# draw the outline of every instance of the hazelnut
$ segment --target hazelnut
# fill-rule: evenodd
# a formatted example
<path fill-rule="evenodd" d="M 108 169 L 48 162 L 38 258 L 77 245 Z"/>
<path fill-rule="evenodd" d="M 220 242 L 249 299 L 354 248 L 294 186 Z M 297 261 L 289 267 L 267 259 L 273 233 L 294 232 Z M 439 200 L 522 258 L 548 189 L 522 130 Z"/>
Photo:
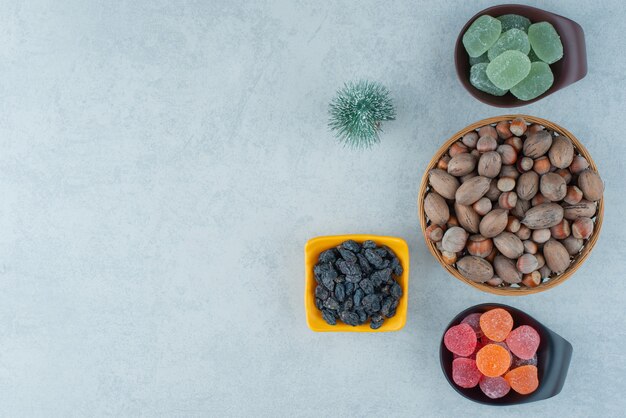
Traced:
<path fill-rule="evenodd" d="M 509 127 L 510 127 L 510 123 L 507 121 L 500 121 L 496 126 L 495 128 L 498 136 L 502 139 L 506 139 L 512 136 L 512 134 Z"/>
<path fill-rule="evenodd" d="M 545 264 L 545 260 L 544 256 L 540 253 L 535 253 L 537 254 L 534 254 L 537 260 L 538 264 L 538 269 L 541 269 Z"/>
<path fill-rule="evenodd" d="M 530 135 L 536 133 L 545 129 L 542 125 L 537 124 L 533 124 L 528 127 L 528 135 Z"/>
<path fill-rule="evenodd" d="M 483 197 L 473 204 L 472 207 L 477 214 L 481 216 L 485 215 L 489 212 L 490 212 L 492 208 L 492 204 L 490 200 L 488 198 L 484 197 Z"/>
<path fill-rule="evenodd" d="M 459 142 L 455 142 L 450 148 L 448 152 L 449 152 L 450 157 L 453 158 L 458 155 L 464 153 L 468 153 L 469 151 L 468 149 L 463 143 Z"/>
<path fill-rule="evenodd" d="M 541 273 L 538 271 L 533 271 L 533 272 L 526 274 L 523 275 L 522 282 L 525 286 L 532 288 L 537 287 L 540 283 L 541 285 L 541 278 L 542 280 Z"/>
<path fill-rule="evenodd" d="M 546 228 L 544 229 L 537 229 L 532 231 L 532 240 L 538 244 L 542 244 L 548 241 L 551 237 L 551 230 Z"/>
<path fill-rule="evenodd" d="M 497 182 L 497 186 L 500 191 L 504 192 L 508 192 L 512 191 L 515 187 L 516 183 L 515 179 L 508 177 L 501 177 Z"/>
<path fill-rule="evenodd" d="M 582 200 L 583 196 L 583 192 L 576 186 L 567 186 L 567 190 L 566 195 L 563 200 L 567 203 L 572 205 L 578 203 Z"/>
<path fill-rule="evenodd" d="M 550 171 L 551 165 L 549 160 L 548 157 L 543 156 L 534 160 L 533 169 L 536 172 L 540 175 L 546 174 Z"/>
<path fill-rule="evenodd" d="M 576 238 L 583 239 L 588 239 L 592 235 L 594 227 L 594 223 L 592 219 L 587 217 L 580 217 L 573 222 L 571 229 L 572 235 Z"/>
<path fill-rule="evenodd" d="M 501 169 L 500 176 L 501 177 L 507 177 L 511 178 L 516 179 L 520 176 L 520 174 L 516 167 L 513 165 L 503 165 Z"/>
<path fill-rule="evenodd" d="M 445 250 L 440 253 L 445 264 L 449 265 L 453 265 L 457 260 L 457 254 L 453 252 L 445 251 Z"/>
<path fill-rule="evenodd" d="M 564 219 L 556 225 L 555 225 L 550 228 L 551 236 L 556 239 L 561 240 L 566 238 L 570 235 L 571 231 L 570 225 L 568 220 Z"/>
<path fill-rule="evenodd" d="M 480 235 L 472 235 L 469 239 L 467 245 L 467 250 L 471 255 L 476 256 L 483 258 L 487 257 L 492 252 L 493 248 L 493 241 Z"/>
<path fill-rule="evenodd" d="M 517 163 L 517 167 L 520 172 L 525 172 L 529 171 L 533 168 L 534 162 L 531 158 L 527 157 L 522 157 L 524 158 L 519 159 Z"/>
<path fill-rule="evenodd" d="M 589 163 L 588 162 L 585 158 L 580 155 L 576 155 L 573 159 L 572 163 L 569 167 L 570 172 L 575 175 L 580 173 L 589 167 Z"/>
<path fill-rule="evenodd" d="M 554 172 L 559 175 L 564 179 L 566 184 L 569 184 L 572 179 L 572 175 L 570 171 L 566 168 L 562 168 L 564 169 L 559 169 Z"/>
<path fill-rule="evenodd" d="M 521 225 L 520 228 L 515 235 L 522 240 L 526 240 L 530 238 L 531 234 L 531 229 L 524 225 Z"/>
<path fill-rule="evenodd" d="M 459 223 L 457 218 L 456 215 L 452 214 L 451 213 L 447 223 L 447 227 L 449 228 L 453 226 L 459 226 Z"/>
<path fill-rule="evenodd" d="M 480 156 L 481 155 L 479 151 L 475 148 L 471 150 L 470 154 L 478 159 Z"/>
<path fill-rule="evenodd" d="M 517 160 L 517 153 L 515 149 L 510 145 L 504 144 L 498 146 L 496 150 L 501 156 L 502 164 L 506 165 L 510 165 L 514 164 Z"/>
<path fill-rule="evenodd" d="M 571 235 L 570 236 L 563 240 L 562 243 L 569 255 L 573 256 L 579 253 L 583 246 L 584 242 L 582 239 L 574 237 L 575 236 Z"/>
<path fill-rule="evenodd" d="M 506 231 L 513 233 L 515 233 L 520 229 L 521 225 L 521 224 L 518 218 L 514 216 L 509 216 L 507 222 Z"/>
<path fill-rule="evenodd" d="M 497 131 L 494 127 L 490 125 L 488 125 L 481 127 L 478 131 L 479 138 L 480 137 L 489 136 L 495 139 L 496 138 L 498 137 Z"/>
<path fill-rule="evenodd" d="M 496 248 L 493 248 L 493 249 L 490 254 L 486 257 L 484 258 L 491 263 L 493 263 L 495 258 L 498 254 L 498 252 Z"/>
<path fill-rule="evenodd" d="M 524 242 L 523 240 L 524 250 L 526 253 L 536 255 L 538 248 L 537 244 L 534 241 L 530 240 L 525 240 Z"/>
<path fill-rule="evenodd" d="M 518 258 L 516 265 L 518 270 L 524 274 L 529 274 L 536 270 L 538 266 L 537 260 L 535 256 L 531 254 L 524 254 Z"/>
<path fill-rule="evenodd" d="M 450 156 L 446 155 L 444 155 L 438 162 L 436 167 L 442 170 L 447 171 L 449 162 L 451 160 Z"/>
<path fill-rule="evenodd" d="M 499 197 L 498 202 L 500 208 L 504 209 L 509 210 L 513 209 L 516 205 L 517 201 L 518 198 L 516 193 L 511 191 L 510 191 L 502 193 Z"/>
<path fill-rule="evenodd" d="M 465 247 L 466 241 L 467 243 L 468 234 L 463 228 L 455 226 L 448 229 L 444 234 L 442 240 L 442 246 L 444 250 L 451 252 L 461 252 Z"/>
<path fill-rule="evenodd" d="M 551 201 L 550 200 L 540 193 L 537 193 L 531 200 L 531 205 L 534 206 L 540 205 L 544 203 L 548 203 Z"/>
<path fill-rule="evenodd" d="M 480 152 L 483 153 L 496 150 L 498 144 L 495 138 L 491 136 L 481 136 L 478 141 L 476 149 Z"/>
<path fill-rule="evenodd" d="M 523 148 L 523 142 L 520 137 L 514 136 L 509 138 L 504 141 L 504 144 L 509 145 L 514 148 L 517 153 L 521 152 Z"/>
<path fill-rule="evenodd" d="M 509 128 L 512 134 L 518 137 L 523 135 L 526 131 L 528 127 L 525 120 L 524 119 L 520 117 L 521 118 L 516 118 L 511 121 Z"/>
<path fill-rule="evenodd" d="M 545 263 L 544 266 L 538 269 L 542 279 L 548 279 L 552 273 L 548 266 Z"/>
<path fill-rule="evenodd" d="M 443 238 L 444 232 L 446 228 L 443 226 L 435 224 L 430 224 L 426 229 L 426 234 L 427 238 L 434 242 L 439 242 Z"/>
<path fill-rule="evenodd" d="M 494 287 L 500 286 L 503 282 L 504 281 L 500 278 L 496 276 L 495 276 L 485 282 L 488 284 Z"/>
<path fill-rule="evenodd" d="M 463 144 L 469 148 L 475 148 L 478 140 L 478 136 L 477 132 L 473 131 L 471 131 L 463 136 L 461 140 Z"/>

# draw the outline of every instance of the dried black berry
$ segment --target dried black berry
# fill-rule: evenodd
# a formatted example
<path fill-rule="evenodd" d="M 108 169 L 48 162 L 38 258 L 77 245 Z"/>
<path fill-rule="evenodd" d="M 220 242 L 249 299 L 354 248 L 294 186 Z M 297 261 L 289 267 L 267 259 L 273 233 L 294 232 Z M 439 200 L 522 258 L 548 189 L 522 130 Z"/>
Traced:
<path fill-rule="evenodd" d="M 347 240 L 341 244 L 344 248 L 354 253 L 358 253 L 361 249 L 361 247 L 356 241 L 352 240 Z"/>
<path fill-rule="evenodd" d="M 323 309 L 323 301 L 321 299 L 317 298 L 315 300 L 315 304 L 319 311 Z"/>
<path fill-rule="evenodd" d="M 359 324 L 359 317 L 356 313 L 348 311 L 344 311 L 340 313 L 340 319 L 345 323 L 349 325 L 355 326 Z"/>
<path fill-rule="evenodd" d="M 362 247 L 365 249 L 372 249 L 376 248 L 376 244 L 374 241 L 370 240 L 367 240 L 362 243 Z"/>
<path fill-rule="evenodd" d="M 361 305 L 361 302 L 364 296 L 364 293 L 362 289 L 359 288 L 355 290 L 353 298 L 354 304 L 357 307 Z"/>
<path fill-rule="evenodd" d="M 334 293 L 335 299 L 339 302 L 343 302 L 345 299 L 345 289 L 344 284 L 340 283 L 335 286 Z"/>
<path fill-rule="evenodd" d="M 371 249 L 365 249 L 364 254 L 369 263 L 375 267 L 376 268 L 381 268 L 383 264 L 383 258 L 373 250 Z"/>
<path fill-rule="evenodd" d="M 370 323 L 370 328 L 375 330 L 376 329 L 380 328 L 383 324 L 384 320 L 380 321 L 376 321 L 372 320 Z"/>
<path fill-rule="evenodd" d="M 337 246 L 337 250 L 345 261 L 354 262 L 358 261 L 357 260 L 356 256 L 353 252 L 346 249 L 341 246 Z"/>
<path fill-rule="evenodd" d="M 399 264 L 393 268 L 393 271 L 395 275 L 400 276 L 403 274 L 403 267 Z"/>
<path fill-rule="evenodd" d="M 388 283 L 392 281 L 391 273 L 391 269 L 387 268 L 386 269 L 380 270 L 373 273 L 370 277 L 370 278 L 376 287 L 380 287 L 383 283 Z"/>
<path fill-rule="evenodd" d="M 399 299 L 402 295 L 403 294 L 402 289 L 398 283 L 394 283 L 391 287 L 391 294 L 394 298 Z"/>
<path fill-rule="evenodd" d="M 359 275 L 349 275 L 345 276 L 347 282 L 355 284 L 356 283 L 360 282 L 362 278 L 361 274 L 357 274 Z"/>
<path fill-rule="evenodd" d="M 324 301 L 324 307 L 328 308 L 329 309 L 335 310 L 339 309 L 340 306 L 337 300 L 334 299 L 329 297 L 329 298 Z"/>
<path fill-rule="evenodd" d="M 380 312 L 384 315 L 385 315 L 389 314 L 393 302 L 393 298 L 391 297 L 386 297 L 381 305 L 381 309 Z"/>
<path fill-rule="evenodd" d="M 389 313 L 390 314 L 386 315 L 389 319 L 390 318 L 396 315 L 396 310 L 394 307 Z"/>
<path fill-rule="evenodd" d="M 395 310 L 399 304 L 399 299 L 394 299 L 393 304 L 392 302 L 391 309 L 394 310 Z"/>
<path fill-rule="evenodd" d="M 371 295 L 367 295 L 363 298 L 362 303 L 366 311 L 371 313 L 376 312 L 380 310 L 380 296 L 375 294 L 369 294 Z"/>
<path fill-rule="evenodd" d="M 364 279 L 359 282 L 359 286 L 362 288 L 366 295 L 367 294 L 372 294 L 374 291 L 374 286 L 371 280 L 367 279 Z"/>
<path fill-rule="evenodd" d="M 386 296 L 390 295 L 390 285 L 386 285 L 380 288 L 382 289 L 380 290 L 381 294 Z"/>
<path fill-rule="evenodd" d="M 342 312 L 343 311 L 347 310 L 350 311 L 354 306 L 353 300 L 349 298 L 345 300 L 345 301 L 341 307 Z"/>
<path fill-rule="evenodd" d="M 369 275 L 373 270 L 372 266 L 369 263 L 366 258 L 363 254 L 359 253 L 357 256 L 358 262 L 360 267 L 363 274 Z"/>
<path fill-rule="evenodd" d="M 330 293 L 325 287 L 317 285 L 315 289 L 315 296 L 323 301 L 324 300 L 326 300 L 330 295 Z"/>
<path fill-rule="evenodd" d="M 335 283 L 341 283 L 345 282 L 345 280 L 346 276 L 342 275 L 338 275 L 335 279 Z"/>
<path fill-rule="evenodd" d="M 361 271 L 360 266 L 359 266 L 355 260 L 354 262 L 342 260 L 341 259 L 337 261 L 337 266 L 342 273 L 346 275 L 361 275 Z"/>
<path fill-rule="evenodd" d="M 354 311 L 359 317 L 359 324 L 365 323 L 367 321 L 368 317 L 363 307 L 356 307 Z"/>
<path fill-rule="evenodd" d="M 328 290 L 333 291 L 334 289 L 335 283 L 331 276 L 324 273 L 322 277 L 322 282 L 323 284 Z"/>
<path fill-rule="evenodd" d="M 322 316 L 325 321 L 330 325 L 336 325 L 336 319 L 334 314 L 330 311 L 326 309 L 322 309 Z"/>
<path fill-rule="evenodd" d="M 322 263 L 330 263 L 335 261 L 337 257 L 337 252 L 333 249 L 328 249 L 330 250 L 323 251 L 319 256 L 318 260 Z"/>
<path fill-rule="evenodd" d="M 377 254 L 382 258 L 389 256 L 389 254 L 385 248 L 379 247 L 380 248 L 375 248 L 373 251 Z"/>
<path fill-rule="evenodd" d="M 355 288 L 355 284 L 352 282 L 347 282 L 344 284 L 345 290 L 346 297 L 347 296 L 351 296 L 354 292 Z"/>

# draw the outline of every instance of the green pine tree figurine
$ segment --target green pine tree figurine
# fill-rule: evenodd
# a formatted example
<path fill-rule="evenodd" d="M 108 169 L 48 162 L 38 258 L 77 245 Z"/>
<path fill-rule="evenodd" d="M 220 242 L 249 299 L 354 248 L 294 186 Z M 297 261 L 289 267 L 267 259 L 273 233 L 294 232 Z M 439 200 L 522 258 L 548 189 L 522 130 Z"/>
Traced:
<path fill-rule="evenodd" d="M 380 83 L 367 81 L 347 82 L 337 93 L 337 97 L 330 103 L 329 110 L 330 117 L 329 126 L 341 143 L 356 148 L 369 148 L 380 141 L 379 134 L 381 130 L 381 121 L 395 120 L 395 109 L 387 88 Z"/>

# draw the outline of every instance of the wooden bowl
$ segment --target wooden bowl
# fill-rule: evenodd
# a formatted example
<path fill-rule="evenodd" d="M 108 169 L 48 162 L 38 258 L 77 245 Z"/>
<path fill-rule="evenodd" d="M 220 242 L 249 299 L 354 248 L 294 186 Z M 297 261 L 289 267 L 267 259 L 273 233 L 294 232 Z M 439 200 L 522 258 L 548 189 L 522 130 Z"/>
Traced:
<path fill-rule="evenodd" d="M 544 10 L 529 6 L 516 4 L 506 4 L 487 8 L 479 12 L 471 18 L 461 30 L 457 39 L 455 49 L 455 64 L 458 77 L 460 82 L 471 95 L 480 101 L 493 106 L 505 108 L 524 106 L 537 101 L 584 78 L 587 73 L 587 67 L 586 48 L 583 29 L 579 24 L 567 18 Z M 495 17 L 507 14 L 516 14 L 526 17 L 533 23 L 546 21 L 552 24 L 560 36 L 563 46 L 563 58 L 550 66 L 554 76 L 554 83 L 545 93 L 533 99 L 526 101 L 519 100 L 509 92 L 502 96 L 495 96 L 477 89 L 469 82 L 470 67 L 469 62 L 469 57 L 462 43 L 462 37 L 471 24 L 480 16 L 486 14 Z"/>
<path fill-rule="evenodd" d="M 457 279 L 473 287 L 488 293 L 505 296 L 518 296 L 537 293 L 553 288 L 570 278 L 588 257 L 596 243 L 600 233 L 603 219 L 604 197 L 598 202 L 597 211 L 594 217 L 595 223 L 593 233 L 578 254 L 574 256 L 573 260 L 566 271 L 556 276 L 551 276 L 550 280 L 542 282 L 539 286 L 532 288 L 521 285 L 517 287 L 493 287 L 485 283 L 474 282 L 461 275 L 455 267 L 446 264 L 435 244 L 426 237 L 425 232 L 428 225 L 423 205 L 425 196 L 430 189 L 428 175 L 430 170 L 436 167 L 441 157 L 447 153 L 451 145 L 462 138 L 462 136 L 485 125 L 494 125 L 501 121 L 509 121 L 517 117 L 522 117 L 527 122 L 539 124 L 569 138 L 572 142 L 577 153 L 583 156 L 589 163 L 591 169 L 598 173 L 597 167 L 588 151 L 576 137 L 564 128 L 545 119 L 527 115 L 505 115 L 481 120 L 466 127 L 449 138 L 436 153 L 427 166 L 421 182 L 418 197 L 418 212 L 421 229 L 427 246 L 431 253 L 443 267 L 447 271 Z"/>

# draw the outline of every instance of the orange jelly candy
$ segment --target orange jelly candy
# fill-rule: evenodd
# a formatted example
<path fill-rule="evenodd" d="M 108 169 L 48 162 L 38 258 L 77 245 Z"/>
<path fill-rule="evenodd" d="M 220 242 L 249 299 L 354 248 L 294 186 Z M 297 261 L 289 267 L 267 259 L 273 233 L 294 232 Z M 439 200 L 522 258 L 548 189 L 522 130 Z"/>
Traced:
<path fill-rule="evenodd" d="M 513 327 L 513 318 L 507 311 L 501 308 L 496 308 L 482 314 L 480 318 L 480 327 L 485 335 L 490 339 L 497 342 L 501 342 L 504 341 L 511 331 Z"/>
<path fill-rule="evenodd" d="M 539 384 L 536 367 L 532 365 L 525 365 L 516 368 L 508 372 L 504 377 L 514 391 L 520 394 L 525 395 L 532 393 L 537 389 Z"/>
<path fill-rule="evenodd" d="M 511 356 L 506 348 L 495 344 L 488 344 L 479 350 L 476 356 L 476 364 L 480 372 L 486 376 L 491 377 L 497 377 L 502 375 L 509 369 L 511 362 Z"/>

